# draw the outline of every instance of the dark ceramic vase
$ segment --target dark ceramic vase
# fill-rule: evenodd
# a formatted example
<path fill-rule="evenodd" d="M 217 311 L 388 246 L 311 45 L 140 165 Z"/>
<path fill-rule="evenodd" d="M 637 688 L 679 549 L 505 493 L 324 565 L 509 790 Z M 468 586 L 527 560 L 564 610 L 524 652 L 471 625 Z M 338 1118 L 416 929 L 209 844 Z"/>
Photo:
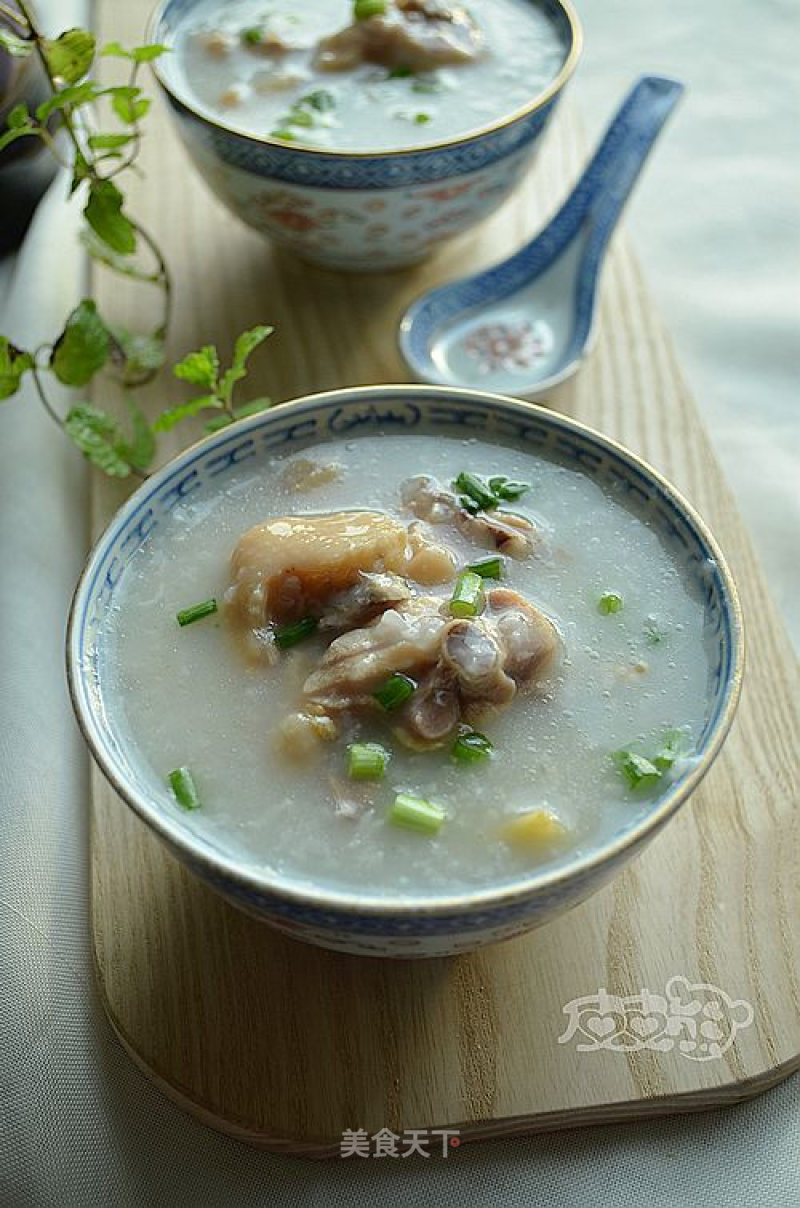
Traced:
<path fill-rule="evenodd" d="M 17 246 L 24 235 L 37 204 L 55 175 L 56 166 L 53 157 L 37 137 L 19 139 L 0 153 L 0 255 Z M 25 103 L 31 112 L 49 95 L 49 87 L 38 57 L 34 54 L 24 57 L 13 57 L 0 47 L 0 132 L 4 131 L 8 114 L 18 104 Z M 23 34 L 23 27 L 1 16 L 0 23 L 19 36 Z"/>

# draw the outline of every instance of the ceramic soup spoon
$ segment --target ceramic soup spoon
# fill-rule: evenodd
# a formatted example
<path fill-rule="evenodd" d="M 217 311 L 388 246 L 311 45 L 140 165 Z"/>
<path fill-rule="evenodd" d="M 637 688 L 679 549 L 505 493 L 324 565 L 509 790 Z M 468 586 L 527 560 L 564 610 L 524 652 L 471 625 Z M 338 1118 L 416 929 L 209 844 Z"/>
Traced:
<path fill-rule="evenodd" d="M 447 385 L 459 384 L 535 398 L 576 372 L 592 341 L 598 280 L 608 243 L 627 199 L 664 124 L 685 88 L 667 77 L 642 77 L 629 92 L 574 190 L 547 227 L 511 257 L 479 273 L 438 287 L 415 300 L 402 319 L 399 333 L 400 349 L 416 380 Z"/>

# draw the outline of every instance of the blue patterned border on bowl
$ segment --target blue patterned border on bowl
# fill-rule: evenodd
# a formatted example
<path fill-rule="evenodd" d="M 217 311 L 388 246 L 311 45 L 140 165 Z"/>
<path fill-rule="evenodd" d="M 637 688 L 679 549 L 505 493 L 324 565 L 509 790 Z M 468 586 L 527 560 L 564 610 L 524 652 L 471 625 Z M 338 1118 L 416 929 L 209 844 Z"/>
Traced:
<path fill-rule="evenodd" d="M 229 897 L 254 910 L 296 925 L 357 935 L 395 937 L 463 935 L 532 920 L 580 900 L 661 826 L 701 779 L 721 745 L 735 710 L 742 675 L 743 643 L 740 612 L 734 584 L 711 535 L 687 503 L 658 474 L 610 440 L 561 415 L 519 401 L 466 390 L 412 386 L 354 388 L 306 398 L 247 419 L 196 444 L 151 477 L 119 511 L 91 554 L 75 594 L 68 635 L 68 679 L 78 719 L 97 761 L 115 788 L 193 870 Z M 704 600 L 710 647 L 710 707 L 698 745 L 696 761 L 642 817 L 609 839 L 601 848 L 563 868 L 497 889 L 415 901 L 356 897 L 340 892 L 273 883 L 241 865 L 155 805 L 126 759 L 105 713 L 94 646 L 96 634 L 131 558 L 177 504 L 193 497 L 245 462 L 345 437 L 415 431 L 461 436 L 482 434 L 491 442 L 521 447 L 572 465 L 620 495 L 649 518 L 667 543 L 677 548 Z"/>
<path fill-rule="evenodd" d="M 256 175 L 295 184 L 345 190 L 381 189 L 433 182 L 479 170 L 536 141 L 551 116 L 560 95 L 560 90 L 546 101 L 512 120 L 502 122 L 484 132 L 467 135 L 425 149 L 377 154 L 320 151 L 287 145 L 275 140 L 240 133 L 194 108 L 172 81 L 168 67 L 161 64 L 155 72 L 176 115 L 199 144 L 223 162 Z M 152 17 L 148 40 L 170 45 L 181 22 L 199 0 L 167 0 Z M 559 0 L 533 0 L 548 17 L 564 41 L 565 63 L 573 49 L 573 26 Z"/>

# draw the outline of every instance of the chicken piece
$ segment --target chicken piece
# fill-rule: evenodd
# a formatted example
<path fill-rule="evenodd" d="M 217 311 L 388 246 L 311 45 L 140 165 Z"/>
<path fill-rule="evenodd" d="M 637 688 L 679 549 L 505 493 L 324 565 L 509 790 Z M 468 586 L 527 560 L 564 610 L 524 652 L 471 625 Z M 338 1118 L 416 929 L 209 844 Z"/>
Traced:
<path fill-rule="evenodd" d="M 372 693 L 392 673 L 406 673 L 418 682 L 417 690 L 392 718 L 394 734 L 408 746 L 418 749 L 443 745 L 463 718 L 472 724 L 508 706 L 518 693 L 529 690 L 553 670 L 561 645 L 557 630 L 548 618 L 516 592 L 504 587 L 488 592 L 486 612 L 478 618 L 450 618 L 438 597 L 415 597 L 387 611 L 373 624 L 348 632 L 333 642 L 303 686 L 303 710 L 331 715 L 380 710 Z"/>
<path fill-rule="evenodd" d="M 220 59 L 228 57 L 235 44 L 234 39 L 228 34 L 220 30 L 203 31 L 198 34 L 194 38 L 209 57 Z"/>
<path fill-rule="evenodd" d="M 498 638 L 504 650 L 504 670 L 521 691 L 549 677 L 554 670 L 562 650 L 562 641 L 553 621 L 516 592 L 508 588 L 493 588 L 487 595 L 487 603 Z"/>
<path fill-rule="evenodd" d="M 415 516 L 432 524 L 452 524 L 467 538 L 489 549 L 495 549 L 518 560 L 526 557 L 535 547 L 538 541 L 538 534 L 533 524 L 526 518 L 516 513 L 498 509 L 473 514 L 461 506 L 456 494 L 444 487 L 432 476 L 420 475 L 407 480 L 401 487 L 401 497 L 404 504 Z"/>
<path fill-rule="evenodd" d="M 231 561 L 232 583 L 226 594 L 226 604 L 243 626 L 257 629 L 269 621 L 286 622 L 324 613 L 326 601 L 333 595 L 354 586 L 362 571 L 400 571 L 404 570 L 407 533 L 404 526 L 381 512 L 352 511 L 280 517 L 252 528 L 241 537 L 234 550 Z"/>
<path fill-rule="evenodd" d="M 308 678 L 303 687 L 304 707 L 330 714 L 350 710 L 380 708 L 371 693 L 394 672 L 406 673 L 416 679 L 435 664 L 438 658 L 441 634 L 447 622 L 438 610 L 442 601 L 431 597 L 415 597 L 396 609 L 389 609 L 370 625 L 347 632 L 331 643 L 317 668 Z"/>
<path fill-rule="evenodd" d="M 357 626 L 362 626 L 389 608 L 408 600 L 411 596 L 411 591 L 405 579 L 390 573 L 380 573 L 360 572 L 358 581 L 351 587 L 329 599 L 320 622 L 320 629 L 352 629 Z"/>
<path fill-rule="evenodd" d="M 315 58 L 315 67 L 328 71 L 349 71 L 365 62 L 375 63 L 390 69 L 400 67 L 415 72 L 431 71 L 441 66 L 462 64 L 473 61 L 483 52 L 484 39 L 481 31 L 467 11 L 459 6 L 450 7 L 421 0 L 397 0 L 387 6 L 385 13 L 357 21 L 339 32 L 324 38 L 319 42 Z"/>
<path fill-rule="evenodd" d="M 277 743 L 279 751 L 287 758 L 296 763 L 306 763 L 318 754 L 321 742 L 333 742 L 338 735 L 337 727 L 331 718 L 323 714 L 318 715 L 300 712 L 293 712 L 283 719 L 277 733 Z"/>
<path fill-rule="evenodd" d="M 416 582 L 428 586 L 450 582 L 455 576 L 457 565 L 455 557 L 451 551 L 440 545 L 431 542 L 425 534 L 422 525 L 418 522 L 412 522 L 408 528 L 410 556 L 407 566 L 407 573 Z"/>
<path fill-rule="evenodd" d="M 336 462 L 322 463 L 316 462 L 310 459 L 301 457 L 288 462 L 283 471 L 281 477 L 283 484 L 288 491 L 305 492 L 340 479 L 344 472 L 341 464 Z"/>
<path fill-rule="evenodd" d="M 457 679 L 441 660 L 421 680 L 416 691 L 403 709 L 398 723 L 393 727 L 394 734 L 405 745 L 414 749 L 427 749 L 443 745 L 458 723 L 460 716 L 460 705 Z"/>

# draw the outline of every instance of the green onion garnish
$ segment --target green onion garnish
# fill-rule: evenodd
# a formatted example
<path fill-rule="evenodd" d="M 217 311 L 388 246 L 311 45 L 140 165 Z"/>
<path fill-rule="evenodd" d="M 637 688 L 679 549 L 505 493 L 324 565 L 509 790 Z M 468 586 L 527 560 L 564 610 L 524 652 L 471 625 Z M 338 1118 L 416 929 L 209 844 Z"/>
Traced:
<path fill-rule="evenodd" d="M 658 783 L 673 766 L 678 759 L 687 753 L 688 741 L 686 733 L 679 729 L 669 729 L 663 736 L 661 748 L 650 758 L 626 749 L 615 752 L 613 756 L 616 765 L 627 781 L 630 789 L 648 788 Z"/>
<path fill-rule="evenodd" d="M 437 79 L 433 78 L 424 79 L 422 78 L 416 78 L 411 86 L 412 90 L 417 93 L 432 94 L 442 91 L 442 85 Z"/>
<path fill-rule="evenodd" d="M 449 604 L 449 608 L 452 615 L 459 618 L 474 617 L 482 611 L 484 602 L 483 593 L 483 581 L 482 576 L 472 571 L 468 570 L 461 573 L 458 578 Z"/>
<path fill-rule="evenodd" d="M 629 750 L 621 750 L 614 753 L 614 760 L 618 768 L 628 783 L 628 787 L 634 790 L 652 787 L 660 781 L 662 773 L 650 760 Z"/>
<path fill-rule="evenodd" d="M 179 805 L 186 810 L 194 810 L 200 808 L 200 800 L 190 770 L 185 766 L 172 771 L 168 778 L 170 786 Z"/>
<path fill-rule="evenodd" d="M 416 75 L 410 66 L 400 64 L 388 70 L 387 79 L 402 78 L 407 78 Z"/>
<path fill-rule="evenodd" d="M 273 129 L 270 133 L 270 137 L 283 140 L 284 141 L 296 141 L 296 135 L 288 129 Z"/>
<path fill-rule="evenodd" d="M 373 693 L 374 697 L 386 711 L 392 711 L 404 703 L 414 692 L 417 686 L 416 681 L 401 673 L 394 673 Z"/>
<path fill-rule="evenodd" d="M 685 734 L 681 730 L 674 729 L 666 732 L 661 748 L 653 757 L 652 762 L 659 771 L 663 772 L 669 770 L 680 756 L 686 753 L 687 740 Z"/>
<path fill-rule="evenodd" d="M 242 30 L 240 33 L 240 40 L 245 45 L 258 45 L 263 39 L 264 35 L 264 31 L 263 27 L 251 27 Z"/>
<path fill-rule="evenodd" d="M 177 622 L 182 627 L 189 625 L 218 611 L 218 607 L 216 599 L 212 598 L 177 612 Z"/>
<path fill-rule="evenodd" d="M 501 580 L 503 576 L 503 560 L 499 557 L 492 557 L 467 565 L 466 570 L 470 571 L 478 575 L 483 579 Z"/>
<path fill-rule="evenodd" d="M 359 780 L 370 779 L 379 779 L 384 775 L 389 759 L 389 752 L 378 743 L 354 743 L 349 745 L 347 749 L 348 773 L 351 779 Z"/>
<path fill-rule="evenodd" d="M 297 106 L 292 108 L 286 117 L 286 122 L 290 125 L 308 128 L 314 125 L 314 118 L 312 114 L 300 106 Z"/>
<path fill-rule="evenodd" d="M 431 114 L 423 112 L 419 112 L 415 114 L 414 119 L 415 124 L 424 124 L 428 123 L 431 119 Z"/>
<path fill-rule="evenodd" d="M 471 499 L 480 509 L 489 510 L 498 507 L 498 498 L 478 476 L 469 472 L 463 471 L 458 475 L 453 484 L 455 490 Z"/>
<path fill-rule="evenodd" d="M 598 611 L 603 615 L 607 615 L 619 613 L 623 607 L 623 599 L 622 595 L 616 592 L 606 592 L 600 598 L 598 602 Z"/>
<path fill-rule="evenodd" d="M 398 793 L 389 813 L 389 821 L 398 826 L 432 835 L 438 832 L 446 818 L 446 814 L 443 808 L 437 804 L 405 793 Z"/>
<path fill-rule="evenodd" d="M 493 750 L 493 745 L 486 735 L 464 726 L 451 747 L 451 756 L 457 762 L 463 765 L 480 763 L 489 759 Z"/>
<path fill-rule="evenodd" d="M 364 20 L 374 16 L 386 14 L 387 4 L 386 0 L 354 0 L 354 7 L 353 14 L 355 20 Z"/>
<path fill-rule="evenodd" d="M 316 631 L 320 621 L 314 617 L 306 617 L 296 622 L 279 627 L 274 632 L 275 645 L 282 650 L 288 649 L 302 641 Z"/>
<path fill-rule="evenodd" d="M 510 480 L 504 476 L 491 477 L 488 484 L 490 489 L 499 500 L 511 502 L 516 501 L 530 489 L 530 484 Z"/>
<path fill-rule="evenodd" d="M 657 646 L 667 638 L 667 630 L 655 620 L 651 618 L 646 621 L 643 630 L 645 638 L 648 645 Z"/>

